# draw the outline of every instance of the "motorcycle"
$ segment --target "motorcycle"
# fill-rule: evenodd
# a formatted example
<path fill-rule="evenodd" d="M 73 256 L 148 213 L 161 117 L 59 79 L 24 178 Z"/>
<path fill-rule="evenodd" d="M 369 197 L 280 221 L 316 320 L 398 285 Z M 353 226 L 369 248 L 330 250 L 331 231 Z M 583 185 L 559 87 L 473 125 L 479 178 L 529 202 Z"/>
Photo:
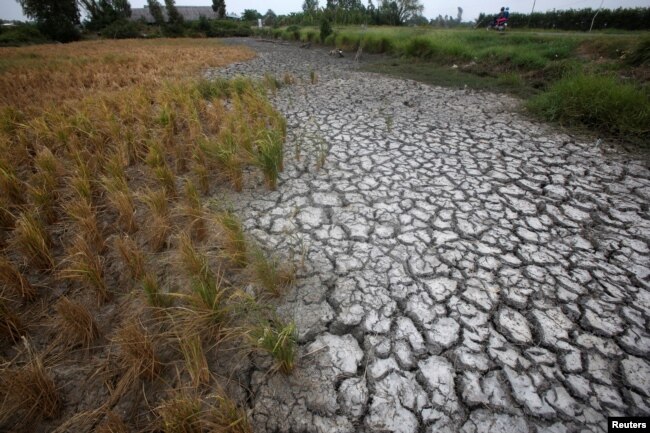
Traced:
<path fill-rule="evenodd" d="M 508 19 L 506 18 L 498 18 L 489 23 L 487 30 L 491 30 L 504 31 L 507 29 L 508 23 Z"/>

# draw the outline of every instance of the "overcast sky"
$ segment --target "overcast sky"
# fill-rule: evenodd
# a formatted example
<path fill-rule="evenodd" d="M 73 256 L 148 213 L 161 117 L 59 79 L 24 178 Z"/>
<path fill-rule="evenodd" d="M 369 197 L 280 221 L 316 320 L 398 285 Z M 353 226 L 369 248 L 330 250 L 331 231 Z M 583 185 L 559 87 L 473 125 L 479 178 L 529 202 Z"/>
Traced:
<path fill-rule="evenodd" d="M 475 20 L 480 12 L 497 12 L 501 6 L 509 6 L 511 12 L 530 13 L 534 1 L 518 1 L 497 0 L 493 2 L 482 0 L 423 0 L 425 18 L 431 18 L 440 15 L 457 16 L 457 7 L 463 7 L 463 21 Z M 228 13 L 234 12 L 240 14 L 245 9 L 256 9 L 263 14 L 271 8 L 277 15 L 300 11 L 304 0 L 225 0 Z M 542 11 L 556 9 L 578 9 L 590 7 L 596 9 L 602 0 L 536 0 L 535 11 Z M 11 20 L 25 20 L 17 0 L 0 0 L 0 18 Z M 620 7 L 628 8 L 633 7 L 648 7 L 648 0 L 603 0 L 603 8 L 614 9 Z M 212 4 L 212 0 L 176 0 L 176 5 L 195 6 L 207 6 Z M 146 0 L 129 0 L 133 8 L 144 7 Z M 324 6 L 327 0 L 320 0 L 320 5 Z M 380 0 L 373 0 L 374 5 L 378 4 Z M 367 0 L 362 0 L 363 4 L 367 4 Z"/>

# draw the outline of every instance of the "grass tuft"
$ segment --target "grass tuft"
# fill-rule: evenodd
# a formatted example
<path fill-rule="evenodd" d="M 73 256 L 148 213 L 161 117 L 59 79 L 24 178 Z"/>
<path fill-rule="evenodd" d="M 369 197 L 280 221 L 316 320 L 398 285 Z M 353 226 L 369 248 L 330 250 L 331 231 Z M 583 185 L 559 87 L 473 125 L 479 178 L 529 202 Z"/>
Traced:
<path fill-rule="evenodd" d="M 99 337 L 99 329 L 92 315 L 84 305 L 71 301 L 66 297 L 62 297 L 55 307 L 58 314 L 57 320 L 58 326 L 57 325 L 58 338 L 71 348 L 78 345 L 86 349 Z"/>
<path fill-rule="evenodd" d="M 254 346 L 268 353 L 275 361 L 275 369 L 284 374 L 290 374 L 293 370 L 295 366 L 296 346 L 296 331 L 294 322 L 284 323 L 278 319 L 271 319 L 258 325 L 252 329 L 251 334 L 252 342 Z"/>
<path fill-rule="evenodd" d="M 225 211 L 218 216 L 217 221 L 221 228 L 223 247 L 230 261 L 238 268 L 244 268 L 248 262 L 247 257 L 247 244 L 241 223 L 234 213 L 230 211 Z"/>
<path fill-rule="evenodd" d="M 157 252 L 161 251 L 166 247 L 168 238 L 172 230 L 171 222 L 169 217 L 168 198 L 166 190 L 162 189 L 158 190 L 148 190 L 142 195 L 142 199 L 149 209 L 150 219 L 147 225 L 148 239 L 152 250 Z"/>
<path fill-rule="evenodd" d="M 62 402 L 54 382 L 45 367 L 40 357 L 32 353 L 29 362 L 20 368 L 8 368 L 0 371 L 0 425 L 12 418 L 20 425 L 31 421 L 35 418 L 53 419 L 60 413 Z"/>
<path fill-rule="evenodd" d="M 9 306 L 7 301 L 0 296 L 0 337 L 3 337 L 15 343 L 17 343 L 24 331 L 24 327 L 20 318 L 16 312 Z"/>
<path fill-rule="evenodd" d="M 158 359 L 156 352 L 154 339 L 142 325 L 139 321 L 132 320 L 119 329 L 114 338 L 120 349 L 120 361 L 123 369 L 134 373 L 136 377 L 152 380 L 158 376 L 162 369 L 162 365 Z"/>
<path fill-rule="evenodd" d="M 261 249 L 256 248 L 253 252 L 250 265 L 256 282 L 264 289 L 264 293 L 274 297 L 282 295 L 286 289 L 294 282 L 295 278 L 296 270 L 295 266 L 281 263 L 279 259 L 275 256 L 267 257 Z"/>
<path fill-rule="evenodd" d="M 62 278 L 73 280 L 82 283 L 95 290 L 101 303 L 109 299 L 109 294 L 104 275 L 104 261 L 102 257 L 93 246 L 91 246 L 83 236 L 77 236 L 72 244 L 68 258 L 64 262 L 65 265 L 60 274 Z"/>
<path fill-rule="evenodd" d="M 52 242 L 48 233 L 40 220 L 36 214 L 29 211 L 24 212 L 16 219 L 12 242 L 14 247 L 21 251 L 24 257 L 32 264 L 42 269 L 52 269 L 54 266 L 54 258 L 51 249 Z"/>
<path fill-rule="evenodd" d="M 36 290 L 15 266 L 15 265 L 6 258 L 0 256 L 0 281 L 5 286 L 9 288 L 26 300 L 33 300 L 36 296 Z"/>
<path fill-rule="evenodd" d="M 167 294 L 163 292 L 157 277 L 150 273 L 146 273 L 142 279 L 141 282 L 145 295 L 150 306 L 157 308 L 166 308 L 172 305 L 171 298 Z"/>
<path fill-rule="evenodd" d="M 263 173 L 268 187 L 271 191 L 276 189 L 278 176 L 283 166 L 283 138 L 278 131 L 273 130 L 266 133 L 262 138 L 257 141 L 256 163 Z"/>
<path fill-rule="evenodd" d="M 187 392 L 180 392 L 175 396 L 165 401 L 156 408 L 156 412 L 160 418 L 160 429 L 166 433 L 201 433 L 205 431 L 202 416 L 202 402 L 200 398 L 194 396 L 190 396 Z"/>
<path fill-rule="evenodd" d="M 126 266 L 129 271 L 131 276 L 134 280 L 138 280 L 144 276 L 145 272 L 145 259 L 144 254 L 133 239 L 126 234 L 115 239 L 115 247 L 122 261 Z"/>

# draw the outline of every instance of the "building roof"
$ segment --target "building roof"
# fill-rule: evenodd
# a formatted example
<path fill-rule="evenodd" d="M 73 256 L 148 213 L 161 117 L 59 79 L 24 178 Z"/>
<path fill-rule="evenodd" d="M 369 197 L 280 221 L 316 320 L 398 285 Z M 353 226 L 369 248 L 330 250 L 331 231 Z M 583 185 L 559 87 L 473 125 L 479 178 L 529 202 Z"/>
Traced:
<path fill-rule="evenodd" d="M 193 21 L 197 20 L 202 16 L 211 19 L 217 19 L 217 14 L 213 11 L 211 6 L 176 6 L 176 8 L 186 21 Z M 132 13 L 130 19 L 135 21 L 143 19 L 148 23 L 153 23 L 154 21 L 153 17 L 149 11 L 148 6 L 143 8 L 132 8 Z M 162 6 L 161 8 L 166 21 L 167 17 L 166 7 Z M 227 18 L 238 18 L 237 14 L 232 14 L 228 13 Z"/>

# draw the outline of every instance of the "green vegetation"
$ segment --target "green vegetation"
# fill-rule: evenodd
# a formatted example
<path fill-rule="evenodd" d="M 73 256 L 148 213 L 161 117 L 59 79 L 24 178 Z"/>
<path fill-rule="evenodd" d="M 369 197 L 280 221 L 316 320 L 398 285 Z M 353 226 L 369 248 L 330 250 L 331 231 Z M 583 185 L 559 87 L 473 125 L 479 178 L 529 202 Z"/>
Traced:
<path fill-rule="evenodd" d="M 437 85 L 511 93 L 524 98 L 532 98 L 527 106 L 533 115 L 571 127 L 585 127 L 611 137 L 636 142 L 647 142 L 650 135 L 648 126 L 650 37 L 646 34 L 630 33 L 612 35 L 604 34 L 509 32 L 501 33 L 478 30 L 443 30 L 428 28 L 376 27 L 365 29 L 354 27 L 338 27 L 325 40 L 325 44 L 353 53 L 361 45 L 364 53 L 389 55 L 391 57 L 371 58 L 364 66 L 365 70 L 403 77 Z M 300 28 L 294 26 L 290 29 L 262 29 L 255 32 L 286 40 L 318 41 L 318 30 L 312 27 Z"/>
<path fill-rule="evenodd" d="M 617 134 L 624 137 L 650 137 L 650 95 L 647 91 L 641 91 L 634 85 L 621 83 L 616 77 L 579 74 L 564 78 L 552 85 L 548 91 L 535 97 L 528 102 L 528 106 L 531 111 L 550 121 L 556 121 L 567 126 L 584 126 L 603 132 Z"/>

